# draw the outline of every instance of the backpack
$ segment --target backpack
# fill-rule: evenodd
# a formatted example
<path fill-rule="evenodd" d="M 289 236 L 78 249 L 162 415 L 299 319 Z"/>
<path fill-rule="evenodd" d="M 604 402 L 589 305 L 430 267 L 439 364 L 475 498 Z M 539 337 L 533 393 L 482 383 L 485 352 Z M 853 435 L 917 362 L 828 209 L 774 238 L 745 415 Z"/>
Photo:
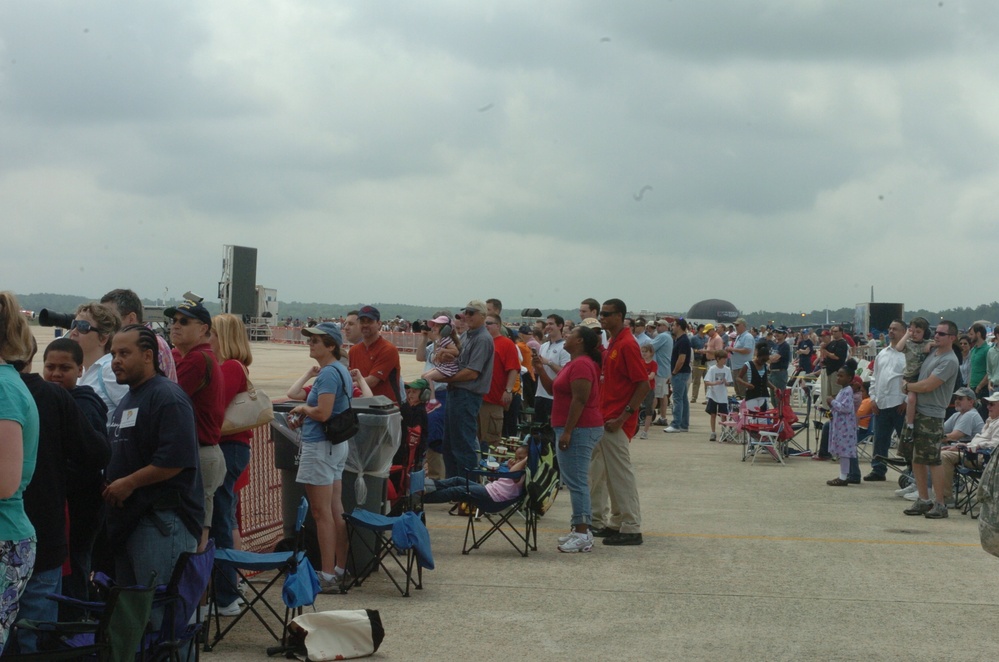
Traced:
<path fill-rule="evenodd" d="M 544 515 L 554 502 L 557 495 L 559 483 L 558 478 L 558 473 L 555 467 L 554 432 L 549 426 L 543 430 L 532 434 L 529 439 L 530 454 L 527 467 L 528 473 L 526 484 L 529 499 L 528 507 L 538 515 Z"/>

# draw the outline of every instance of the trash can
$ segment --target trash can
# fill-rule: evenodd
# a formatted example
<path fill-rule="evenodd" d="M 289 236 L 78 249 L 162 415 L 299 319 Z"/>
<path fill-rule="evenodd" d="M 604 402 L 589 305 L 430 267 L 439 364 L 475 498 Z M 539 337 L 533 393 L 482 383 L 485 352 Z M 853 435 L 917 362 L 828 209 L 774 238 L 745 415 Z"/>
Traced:
<path fill-rule="evenodd" d="M 393 458 L 400 444 L 402 427 L 402 417 L 397 405 L 385 396 L 375 396 L 371 398 L 355 398 L 352 405 L 358 415 L 360 427 L 358 434 L 348 441 L 348 454 L 343 478 L 342 497 L 344 512 L 349 513 L 357 507 L 373 512 L 384 514 L 387 510 L 387 482 Z M 370 546 L 374 541 L 374 534 L 370 531 L 356 530 L 350 541 L 351 552 L 348 570 L 356 576 L 356 568 L 365 568 L 372 557 L 370 551 L 355 537 L 363 537 Z"/>
<path fill-rule="evenodd" d="M 305 494 L 304 486 L 295 481 L 298 468 L 299 438 L 299 431 L 288 428 L 287 415 L 294 407 L 305 403 L 299 401 L 288 401 L 272 405 L 275 417 L 271 423 L 271 434 L 274 445 L 274 465 L 281 473 L 281 500 L 283 531 L 283 539 L 294 538 L 298 505 Z"/>

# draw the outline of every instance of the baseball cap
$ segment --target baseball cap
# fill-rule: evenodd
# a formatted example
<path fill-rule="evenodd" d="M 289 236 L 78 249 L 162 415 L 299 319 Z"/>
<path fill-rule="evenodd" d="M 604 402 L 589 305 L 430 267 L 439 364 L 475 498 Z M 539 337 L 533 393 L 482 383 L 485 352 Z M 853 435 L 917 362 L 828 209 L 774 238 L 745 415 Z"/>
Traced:
<path fill-rule="evenodd" d="M 365 318 L 377 321 L 381 319 L 379 310 L 373 306 L 369 305 L 365 305 L 360 308 L 358 312 L 358 318 L 361 319 Z"/>
<path fill-rule="evenodd" d="M 999 391 L 997 391 L 997 392 L 987 397 L 982 398 L 982 400 L 995 403 L 995 402 L 999 402 Z"/>
<path fill-rule="evenodd" d="M 703 328 L 704 332 L 709 332 L 715 329 L 714 325 L 710 323 L 706 324 L 705 324 Z"/>
<path fill-rule="evenodd" d="M 600 323 L 597 319 L 593 318 L 588 318 L 581 321 L 580 324 L 582 326 L 593 329 L 600 329 L 601 327 Z"/>
<path fill-rule="evenodd" d="M 211 327 L 211 315 L 201 303 L 189 300 L 185 300 L 184 302 L 175 307 L 168 307 L 163 312 L 164 316 L 172 319 L 175 315 L 180 314 L 189 318 L 195 319 Z"/>
<path fill-rule="evenodd" d="M 788 327 L 782 325 L 780 326 L 774 327 L 774 332 L 783 334 L 788 335 L 789 331 Z"/>
<path fill-rule="evenodd" d="M 437 324 L 451 324 L 451 319 L 446 315 L 441 315 L 430 320 L 428 321 Z"/>
<path fill-rule="evenodd" d="M 333 322 L 324 322 L 312 327 L 307 327 L 302 329 L 302 335 L 327 335 L 333 338 L 338 345 L 342 345 L 342 335 L 340 330 Z"/>
<path fill-rule="evenodd" d="M 483 301 L 479 300 L 470 300 L 463 310 L 462 312 L 472 310 L 485 314 L 487 310 L 486 305 Z"/>
<path fill-rule="evenodd" d="M 978 399 L 975 393 L 970 387 L 959 387 L 954 393 L 954 397 L 964 397 L 973 400 Z"/>

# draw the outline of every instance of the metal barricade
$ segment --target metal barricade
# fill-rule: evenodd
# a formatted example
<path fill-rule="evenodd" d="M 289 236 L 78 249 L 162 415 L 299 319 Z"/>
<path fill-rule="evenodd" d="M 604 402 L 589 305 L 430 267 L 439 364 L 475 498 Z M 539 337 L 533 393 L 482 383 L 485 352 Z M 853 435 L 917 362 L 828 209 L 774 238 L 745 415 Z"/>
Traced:
<path fill-rule="evenodd" d="M 242 548 L 247 551 L 262 552 L 271 551 L 276 543 L 282 539 L 281 478 L 280 471 L 274 467 L 274 446 L 270 432 L 270 425 L 265 425 L 254 429 L 251 444 L 251 458 L 249 466 L 249 484 L 240 491 L 240 527 L 242 538 Z"/>

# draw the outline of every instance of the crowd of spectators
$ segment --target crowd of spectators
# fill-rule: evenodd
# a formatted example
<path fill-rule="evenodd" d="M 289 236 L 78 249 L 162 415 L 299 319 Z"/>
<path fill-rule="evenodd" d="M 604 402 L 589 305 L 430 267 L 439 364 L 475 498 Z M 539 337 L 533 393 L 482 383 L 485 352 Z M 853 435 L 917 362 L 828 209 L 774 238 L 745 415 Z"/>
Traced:
<path fill-rule="evenodd" d="M 370 304 L 334 320 L 308 319 L 301 329 L 316 365 L 292 386 L 288 396 L 306 401 L 292 411 L 293 426 L 302 428 L 303 451 L 297 479 L 309 495 L 322 557 L 319 579 L 323 591 L 339 590 L 345 575 L 347 543 L 341 520 L 340 488 L 346 452 L 328 439 L 323 424 L 346 410 L 355 396 L 384 396 L 401 408 L 406 421 L 419 421 L 428 471 L 445 497 L 480 460 L 517 435 L 523 411 L 549 427 L 573 508 L 568 533 L 557 539 L 560 552 L 590 552 L 597 537 L 606 545 L 642 545 L 641 505 L 629 445 L 656 425 L 669 435 L 690 433 L 690 405 L 705 404 L 715 442 L 717 416 L 728 416 L 733 396 L 755 410 L 779 406 L 778 393 L 795 385 L 815 394 L 832 416 L 816 459 L 839 459 L 840 475 L 827 484 L 842 487 L 861 482 L 857 453 L 858 431 L 870 430 L 875 451 L 867 482 L 885 481 L 891 438 L 899 438 L 898 454 L 911 464 L 913 484 L 905 514 L 945 518 L 955 466 L 979 467 L 999 437 L 999 347 L 980 323 L 961 335 L 951 321 L 895 320 L 884 333 L 856 339 L 835 323 L 827 329 L 750 328 L 745 321 L 694 323 L 675 317 L 631 317 L 622 299 L 587 299 L 580 302 L 578 322 L 553 313 L 526 325 L 506 322 L 499 299 L 473 300 L 456 313 L 442 309 L 425 321 L 387 320 Z M 0 390 L 0 647 L 16 618 L 56 616 L 44 595 L 62 591 L 87 599 L 87 576 L 96 567 L 114 573 L 122 584 L 168 579 L 180 553 L 203 547 L 210 536 L 222 547 L 238 547 L 238 490 L 250 459 L 249 434 L 222 435 L 225 408 L 247 386 L 251 354 L 242 322 L 231 314 L 212 317 L 198 300 L 165 309 L 172 347 L 143 323 L 141 299 L 129 290 L 113 290 L 98 302 L 80 305 L 68 335 L 43 349 L 43 374 L 33 374 L 34 344 L 13 294 L 0 295 Z M 422 379 L 403 382 L 399 350 L 381 334 L 387 331 L 418 333 L 415 359 L 425 365 Z M 241 600 L 237 590 L 221 590 L 219 613 L 238 615 Z M 19 650 L 31 653 L 34 643 L 22 637 Z M 62 561 L 69 560 L 70 573 L 63 579 Z"/>

